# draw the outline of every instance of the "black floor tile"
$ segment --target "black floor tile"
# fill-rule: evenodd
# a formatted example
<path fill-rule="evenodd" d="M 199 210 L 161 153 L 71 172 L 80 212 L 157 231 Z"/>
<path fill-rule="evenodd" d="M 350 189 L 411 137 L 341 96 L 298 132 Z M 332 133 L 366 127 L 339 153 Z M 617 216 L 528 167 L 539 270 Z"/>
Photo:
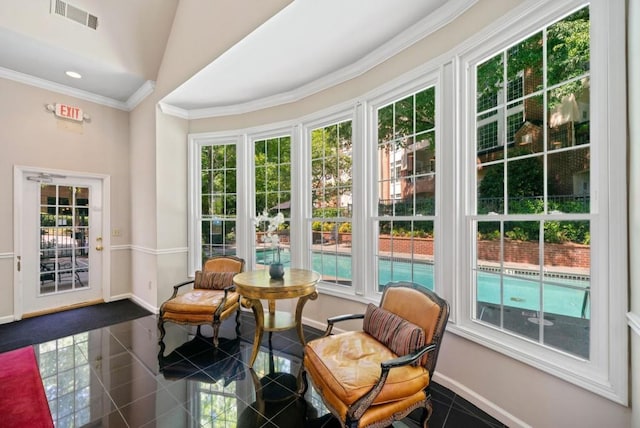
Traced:
<path fill-rule="evenodd" d="M 157 316 L 150 315 L 34 346 L 52 412 L 58 427 L 86 425 L 92 427 L 218 427 L 225 426 L 279 428 L 288 427 L 331 428 L 341 426 L 329 413 L 311 385 L 303 397 L 298 396 L 297 378 L 302 362 L 302 348 L 295 330 L 264 334 L 253 369 L 248 366 L 255 330 L 255 322 L 251 313 L 243 313 L 240 319 L 240 335 L 236 334 L 235 322 L 228 320 L 222 324 L 218 349 L 213 347 L 210 327 L 203 327 L 199 336 L 195 327 L 165 323 L 166 334 L 162 349 L 158 344 Z M 434 410 L 429 423 L 429 428 L 476 427 L 498 428 L 503 425 L 449 390 L 434 383 L 431 389 Z M 394 423 L 395 428 L 419 428 L 422 412 L 419 408 L 402 421 Z M 319 330 L 305 326 L 305 336 L 308 340 L 323 334 Z"/>

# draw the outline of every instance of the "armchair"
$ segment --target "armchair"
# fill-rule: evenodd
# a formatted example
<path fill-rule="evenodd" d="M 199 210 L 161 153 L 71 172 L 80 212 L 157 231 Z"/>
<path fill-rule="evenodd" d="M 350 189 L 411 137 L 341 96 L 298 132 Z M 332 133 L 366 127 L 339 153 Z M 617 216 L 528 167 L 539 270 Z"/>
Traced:
<path fill-rule="evenodd" d="M 219 329 L 222 321 L 236 312 L 236 334 L 239 334 L 240 296 L 233 283 L 233 276 L 243 271 L 245 263 L 243 259 L 233 256 L 218 256 L 205 261 L 202 270 L 196 272 L 195 279 L 175 285 L 172 296 L 162 304 L 159 311 L 158 326 L 161 334 L 159 340 L 162 344 L 165 333 L 164 323 L 168 321 L 180 324 L 197 325 L 197 336 L 201 335 L 201 324 L 210 324 L 213 329 L 213 344 L 217 348 Z M 193 289 L 178 295 L 179 288 L 193 283 Z"/>
<path fill-rule="evenodd" d="M 433 410 L 429 385 L 435 368 L 441 341 L 449 316 L 449 304 L 433 292 L 418 284 L 407 282 L 396 282 L 385 286 L 379 307 L 369 303 L 365 314 L 351 314 L 330 318 L 324 336 L 308 342 L 304 349 L 301 389 L 303 394 L 308 386 L 308 377 L 326 406 L 342 425 L 349 428 L 384 427 L 391 425 L 393 421 L 402 419 L 415 409 L 423 407 L 422 424 L 425 428 Z M 349 319 L 363 319 L 363 331 L 351 331 L 331 335 L 334 324 Z"/>

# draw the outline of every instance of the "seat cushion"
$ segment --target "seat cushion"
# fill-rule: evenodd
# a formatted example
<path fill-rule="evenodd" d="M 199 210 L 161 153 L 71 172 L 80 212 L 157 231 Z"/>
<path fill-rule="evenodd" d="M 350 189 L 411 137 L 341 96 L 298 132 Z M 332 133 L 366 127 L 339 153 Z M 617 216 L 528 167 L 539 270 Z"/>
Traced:
<path fill-rule="evenodd" d="M 229 286 L 233 285 L 233 279 L 237 272 L 228 272 L 196 271 L 194 282 L 194 288 L 199 289 L 206 289 L 221 290 Z"/>
<path fill-rule="evenodd" d="M 224 291 L 218 290 L 196 289 L 178 295 L 174 298 L 167 301 L 163 304 L 162 310 L 164 313 L 185 314 L 212 316 L 215 311 L 220 304 L 224 296 Z M 239 296 L 238 292 L 228 292 L 227 297 L 226 306 L 231 306 L 237 303 Z"/>
<path fill-rule="evenodd" d="M 330 390 L 330 394 L 346 406 L 350 405 L 367 393 L 380 377 L 381 372 L 380 363 L 398 356 L 383 344 L 364 331 L 348 332 L 320 338 L 306 343 L 304 355 L 304 364 L 315 386 L 321 391 L 326 389 Z M 423 366 L 406 366 L 390 370 L 386 383 L 373 403 L 378 404 L 399 400 L 416 394 L 429 385 L 429 374 Z M 342 407 L 339 403 L 334 403 L 336 408 Z"/>

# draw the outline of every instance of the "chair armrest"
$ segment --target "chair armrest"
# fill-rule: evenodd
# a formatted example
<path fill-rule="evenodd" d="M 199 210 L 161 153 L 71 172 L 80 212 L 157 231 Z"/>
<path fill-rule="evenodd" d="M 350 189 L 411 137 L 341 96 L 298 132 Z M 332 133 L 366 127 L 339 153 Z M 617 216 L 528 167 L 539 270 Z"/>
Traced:
<path fill-rule="evenodd" d="M 437 345 L 433 344 L 429 344 L 419 349 L 414 352 L 401 357 L 385 361 L 381 363 L 381 368 L 383 371 L 387 371 L 393 368 L 398 367 L 404 366 L 412 364 L 417 361 L 425 354 L 435 349 Z"/>
<path fill-rule="evenodd" d="M 234 283 L 230 285 L 223 288 L 224 294 L 219 304 L 214 313 L 214 317 L 219 317 L 222 313 L 225 308 L 228 295 L 228 293 L 236 290 L 236 287 Z M 239 301 L 240 299 L 240 295 L 238 299 Z"/>
<path fill-rule="evenodd" d="M 189 284 L 194 283 L 194 280 L 188 280 L 190 281 L 186 281 L 173 286 L 174 290 L 173 293 L 169 299 L 175 298 L 177 296 L 178 290 L 181 287 Z"/>
<path fill-rule="evenodd" d="M 357 420 L 361 417 L 365 410 L 369 408 L 371 404 L 380 392 L 384 385 L 392 368 L 402 367 L 413 363 L 421 358 L 426 353 L 436 349 L 437 345 L 432 343 L 424 346 L 412 353 L 404 356 L 381 362 L 381 373 L 380 377 L 376 383 L 367 393 L 351 405 L 348 411 L 348 413 L 353 420 Z"/>
<path fill-rule="evenodd" d="M 364 314 L 343 314 L 345 315 L 340 315 L 328 318 L 327 321 L 327 327 L 323 335 L 326 336 L 330 335 L 332 330 L 335 323 L 349 320 L 364 319 Z"/>

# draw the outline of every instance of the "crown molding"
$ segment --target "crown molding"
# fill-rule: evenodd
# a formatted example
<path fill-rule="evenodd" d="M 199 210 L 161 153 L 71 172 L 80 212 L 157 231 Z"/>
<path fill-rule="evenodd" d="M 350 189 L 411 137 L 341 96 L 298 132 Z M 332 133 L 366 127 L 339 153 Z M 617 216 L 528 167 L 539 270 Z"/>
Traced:
<path fill-rule="evenodd" d="M 53 92 L 69 96 L 101 105 L 129 112 L 134 109 L 137 105 L 153 91 L 155 87 L 155 82 L 151 81 L 147 81 L 125 102 L 120 101 L 93 93 L 53 82 L 5 68 L 0 67 L 0 78 L 2 78 Z"/>
<path fill-rule="evenodd" d="M 158 105 L 160 108 L 161 112 L 170 115 L 180 118 L 185 119 L 191 119 L 189 111 L 163 102 L 159 102 Z"/>
<path fill-rule="evenodd" d="M 453 0 L 447 2 L 435 11 L 367 55 L 360 60 L 325 76 L 293 90 L 245 103 L 188 110 L 164 104 L 163 112 L 188 119 L 199 119 L 247 113 L 288 103 L 294 102 L 347 81 L 363 74 L 419 41 L 440 29 L 454 20 L 475 4 L 479 0 Z"/>
<path fill-rule="evenodd" d="M 141 102 L 154 91 L 155 87 L 155 81 L 147 80 L 142 84 L 138 90 L 132 94 L 126 102 L 127 111 L 131 111 Z"/>

